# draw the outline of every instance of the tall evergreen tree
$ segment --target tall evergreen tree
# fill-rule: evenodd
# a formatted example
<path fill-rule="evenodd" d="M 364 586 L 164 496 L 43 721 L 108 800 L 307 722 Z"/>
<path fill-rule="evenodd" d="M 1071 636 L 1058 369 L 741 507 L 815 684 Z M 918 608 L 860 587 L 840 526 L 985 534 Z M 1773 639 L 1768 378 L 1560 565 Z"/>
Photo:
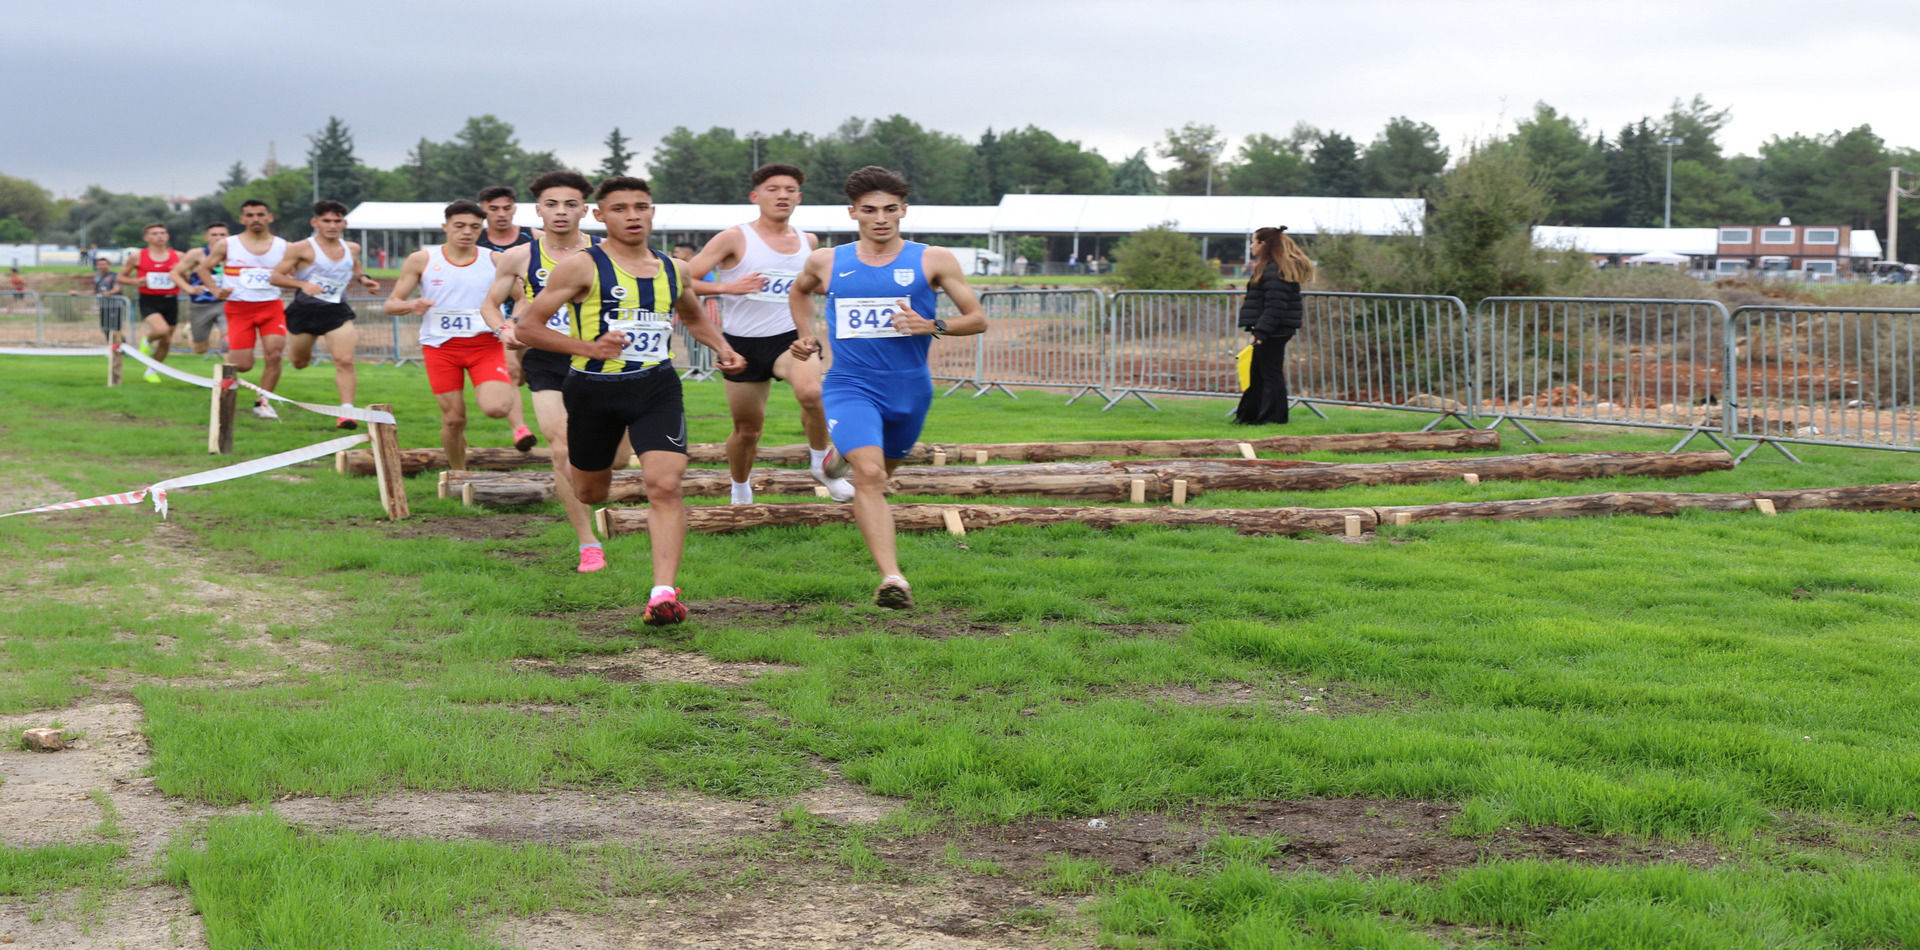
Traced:
<path fill-rule="evenodd" d="M 629 141 L 616 125 L 604 141 L 607 153 L 596 170 L 596 174 L 601 177 L 628 176 L 634 154 L 628 147 Z"/>
<path fill-rule="evenodd" d="M 1372 195 L 1400 197 L 1423 196 L 1431 189 L 1446 166 L 1449 151 L 1440 144 L 1439 132 L 1430 125 L 1416 122 L 1403 116 L 1391 119 L 1366 151 L 1362 161 L 1367 193 Z"/>
<path fill-rule="evenodd" d="M 1616 202 L 1604 223 L 1612 226 L 1635 227 L 1660 227 L 1664 221 L 1666 148 L 1657 143 L 1663 133 L 1649 117 L 1623 127 L 1606 157 L 1606 177 L 1608 190 Z"/>
<path fill-rule="evenodd" d="M 217 187 L 219 191 L 224 192 L 243 187 L 253 179 L 243 162 L 236 160 L 226 173 L 224 177 Z"/>
<path fill-rule="evenodd" d="M 1614 200 L 1607 191 L 1605 143 L 1588 137 L 1584 124 L 1561 114 L 1546 102 L 1538 102 L 1530 118 L 1520 121 L 1508 141 L 1528 163 L 1540 171 L 1551 202 L 1545 221 L 1558 225 L 1596 225 L 1603 220 Z"/>
<path fill-rule="evenodd" d="M 356 158 L 350 128 L 338 117 L 330 116 L 326 126 L 312 138 L 308 154 L 309 170 L 317 170 L 319 194 L 311 199 L 327 198 L 340 201 L 352 207 L 364 200 L 371 183 L 371 176 Z"/>
<path fill-rule="evenodd" d="M 1309 163 L 1294 142 L 1264 133 L 1257 133 L 1246 138 L 1239 147 L 1236 161 L 1231 172 L 1231 189 L 1234 194 L 1249 195 L 1291 196 L 1305 194 L 1310 173 Z"/>
<path fill-rule="evenodd" d="M 1164 193 L 1160 175 L 1148 165 L 1146 149 L 1142 148 L 1113 168 L 1109 193 L 1119 195 L 1155 195 Z"/>
<path fill-rule="evenodd" d="M 1307 188 L 1310 195 L 1335 197 L 1357 197 L 1365 194 L 1365 175 L 1355 141 L 1337 132 L 1329 132 L 1322 135 L 1313 151 Z"/>
<path fill-rule="evenodd" d="M 1215 126 L 1190 122 L 1181 128 L 1167 130 L 1165 140 L 1156 148 L 1159 156 L 1173 160 L 1176 164 L 1164 173 L 1163 179 L 1168 195 L 1202 195 L 1207 193 L 1210 179 L 1212 194 L 1227 194 L 1230 190 L 1228 184 L 1232 171 L 1228 164 L 1221 161 L 1225 140 Z"/>

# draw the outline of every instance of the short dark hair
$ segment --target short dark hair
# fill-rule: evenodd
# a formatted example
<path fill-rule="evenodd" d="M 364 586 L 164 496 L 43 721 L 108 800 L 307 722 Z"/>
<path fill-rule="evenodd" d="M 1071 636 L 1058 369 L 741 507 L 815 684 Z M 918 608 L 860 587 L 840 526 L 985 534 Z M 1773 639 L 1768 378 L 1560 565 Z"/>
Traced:
<path fill-rule="evenodd" d="M 203 230 L 210 230 L 217 227 L 231 231 L 232 226 L 224 221 L 215 221 L 206 225 Z"/>
<path fill-rule="evenodd" d="M 697 250 L 697 246 L 691 242 L 682 241 L 677 243 L 673 246 L 676 248 L 688 248 Z"/>
<path fill-rule="evenodd" d="M 880 192 L 896 196 L 904 202 L 908 196 L 910 187 L 906 179 L 897 173 L 876 165 L 869 165 L 854 172 L 849 176 L 843 191 L 850 203 L 856 202 L 861 196 L 871 193 Z"/>
<path fill-rule="evenodd" d="M 147 231 L 151 230 L 155 228 L 168 229 L 168 226 L 163 222 L 153 222 L 146 225 L 142 230 L 143 234 Z"/>
<path fill-rule="evenodd" d="M 268 203 L 263 200 L 254 198 L 244 200 L 241 207 L 244 212 L 244 208 L 256 206 L 266 208 L 270 214 L 274 211 Z"/>
<path fill-rule="evenodd" d="M 769 178 L 779 176 L 788 176 L 794 178 L 797 184 L 805 185 L 805 172 L 797 166 L 786 163 L 770 163 L 760 167 L 753 172 L 750 180 L 753 188 L 757 188 Z"/>
<path fill-rule="evenodd" d="M 583 198 L 592 193 L 593 189 L 589 181 L 581 174 L 567 170 L 548 172 L 537 177 L 529 184 L 529 191 L 535 200 L 539 200 L 544 191 L 558 187 L 576 189 Z"/>
<path fill-rule="evenodd" d="M 339 215 L 343 218 L 347 216 L 348 208 L 343 202 L 327 199 L 318 201 L 313 206 L 313 216 L 318 217 L 330 213 Z"/>
<path fill-rule="evenodd" d="M 455 216 L 464 214 L 482 218 L 486 217 L 484 210 L 478 202 L 470 200 L 462 199 L 448 204 L 444 210 L 443 221 L 448 220 Z"/>
<path fill-rule="evenodd" d="M 517 194 L 511 186 L 497 185 L 482 189 L 478 194 L 477 203 L 484 204 L 503 197 L 511 199 L 517 199 Z"/>
<path fill-rule="evenodd" d="M 651 187 L 646 180 L 631 176 L 611 176 L 601 181 L 595 193 L 595 201 L 603 201 L 609 194 L 620 191 L 639 191 L 651 195 Z"/>

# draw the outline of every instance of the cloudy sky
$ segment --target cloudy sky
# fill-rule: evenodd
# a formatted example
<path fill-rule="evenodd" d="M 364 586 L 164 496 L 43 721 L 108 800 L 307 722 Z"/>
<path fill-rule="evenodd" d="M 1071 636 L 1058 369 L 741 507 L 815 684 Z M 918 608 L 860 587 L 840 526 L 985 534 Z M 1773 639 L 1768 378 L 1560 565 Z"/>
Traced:
<path fill-rule="evenodd" d="M 283 164 L 302 164 L 307 136 L 335 114 L 350 123 L 363 161 L 388 168 L 420 137 L 449 138 L 467 116 L 492 112 L 516 126 L 522 143 L 589 169 L 600 160 L 605 133 L 617 124 L 646 153 L 673 126 L 828 132 L 845 117 L 903 114 L 933 128 L 975 138 L 984 129 L 1034 124 L 1117 157 L 1152 144 L 1170 127 L 1197 119 L 1233 135 L 1286 132 L 1298 119 L 1366 141 L 1396 114 L 1434 124 L 1449 145 L 1508 128 L 1540 99 L 1607 131 L 1697 93 L 1734 111 L 1725 138 L 1731 152 L 1750 151 L 1773 135 L 1828 132 L 1868 123 L 1893 145 L 1920 146 L 1919 2 L 1857 5 L 1715 0 L 1300 2 L 1289 0 L 951 0 L 947 2 L 511 0 L 196 2 L 179 6 L 107 0 L 86 5 L 10 3 L 0 74 L 0 173 L 33 178 L 62 195 L 98 182 L 120 192 L 204 194 L 236 158 L 257 170 L 273 140 Z"/>

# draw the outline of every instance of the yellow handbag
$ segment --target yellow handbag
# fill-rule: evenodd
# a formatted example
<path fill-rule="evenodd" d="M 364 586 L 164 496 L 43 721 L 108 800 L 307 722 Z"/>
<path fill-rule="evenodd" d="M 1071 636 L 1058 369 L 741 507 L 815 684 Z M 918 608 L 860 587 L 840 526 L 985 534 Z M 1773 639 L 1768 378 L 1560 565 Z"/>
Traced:
<path fill-rule="evenodd" d="M 1236 363 L 1237 375 L 1240 391 L 1244 392 L 1250 387 L 1251 375 L 1251 363 L 1254 348 L 1250 343 L 1236 354 Z"/>

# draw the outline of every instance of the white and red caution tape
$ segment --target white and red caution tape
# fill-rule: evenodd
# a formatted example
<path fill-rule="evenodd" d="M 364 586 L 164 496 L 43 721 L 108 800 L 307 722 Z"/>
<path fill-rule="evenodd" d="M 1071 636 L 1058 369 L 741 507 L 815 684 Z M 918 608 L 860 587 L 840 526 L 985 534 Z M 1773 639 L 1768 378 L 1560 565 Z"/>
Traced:
<path fill-rule="evenodd" d="M 246 380 L 235 378 L 238 384 L 268 399 L 286 403 L 318 414 L 340 418 L 349 418 L 371 423 L 397 424 L 391 413 L 341 405 L 311 404 L 294 400 L 264 389 Z M 122 354 L 135 360 L 158 372 L 183 382 L 212 389 L 218 381 L 212 378 L 194 376 L 152 359 L 130 344 L 121 343 Z"/>
<path fill-rule="evenodd" d="M 0 355 L 40 355 L 63 356 L 110 356 L 110 348 L 103 346 L 101 347 L 0 347 Z"/>
<path fill-rule="evenodd" d="M 164 518 L 168 515 L 167 490 L 216 483 L 273 470 L 328 456 L 369 440 L 370 435 L 360 434 L 332 440 L 245 462 L 157 482 L 143 489 L 66 502 L 2 514 L 0 518 L 36 513 L 104 506 L 137 504 L 151 495 L 156 511 Z"/>

